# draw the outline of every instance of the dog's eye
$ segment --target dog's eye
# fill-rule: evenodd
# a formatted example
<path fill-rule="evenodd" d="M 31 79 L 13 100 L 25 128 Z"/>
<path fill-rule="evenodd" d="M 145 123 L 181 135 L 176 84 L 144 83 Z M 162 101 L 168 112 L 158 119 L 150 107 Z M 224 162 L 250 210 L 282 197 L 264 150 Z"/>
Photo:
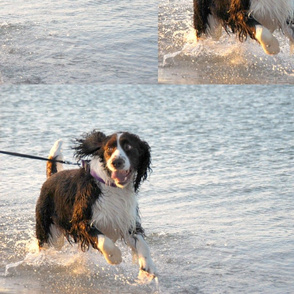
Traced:
<path fill-rule="evenodd" d="M 133 148 L 130 144 L 126 143 L 124 146 L 124 149 L 127 151 L 131 150 Z"/>

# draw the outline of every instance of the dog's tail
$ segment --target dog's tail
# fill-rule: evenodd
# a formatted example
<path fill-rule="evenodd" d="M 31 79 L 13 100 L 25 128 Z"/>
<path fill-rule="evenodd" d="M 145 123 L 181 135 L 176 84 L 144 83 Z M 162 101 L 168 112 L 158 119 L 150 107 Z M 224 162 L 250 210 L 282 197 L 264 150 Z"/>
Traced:
<path fill-rule="evenodd" d="M 63 142 L 61 139 L 56 141 L 51 149 L 49 154 L 48 159 L 63 160 L 62 149 L 61 149 Z M 52 175 L 58 172 L 63 170 L 63 166 L 62 163 L 58 162 L 51 161 L 47 161 L 46 170 L 47 179 L 48 178 Z"/>

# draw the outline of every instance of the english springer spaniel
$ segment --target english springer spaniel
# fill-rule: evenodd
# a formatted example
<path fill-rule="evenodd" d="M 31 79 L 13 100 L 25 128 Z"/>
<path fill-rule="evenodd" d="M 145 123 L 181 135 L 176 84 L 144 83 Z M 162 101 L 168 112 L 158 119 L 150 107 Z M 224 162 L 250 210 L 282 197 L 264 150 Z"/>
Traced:
<path fill-rule="evenodd" d="M 156 277 L 156 268 L 151 258 L 148 246 L 144 239 L 144 230 L 141 225 L 136 194 L 140 185 L 146 178 L 151 169 L 150 165 L 151 161 L 150 148 L 148 144 L 137 136 L 127 132 L 120 132 L 107 136 L 103 133 L 95 130 L 76 140 L 75 151 L 75 156 L 77 160 L 83 163 L 80 169 L 63 170 L 62 163 L 52 162 L 47 162 L 47 179 L 43 185 L 36 207 L 36 234 L 40 249 L 52 246 L 60 250 L 64 243 L 64 236 L 70 242 L 79 243 L 83 252 L 91 246 L 101 252 L 109 264 L 119 264 L 122 260 L 121 251 L 114 243 L 119 239 L 124 240 L 138 258 L 140 269 L 140 274 L 146 275 L 150 278 Z M 49 155 L 50 159 L 62 160 L 61 147 L 63 142 L 59 139 L 52 148 Z"/>
<path fill-rule="evenodd" d="M 294 50 L 294 0 L 194 0 L 194 27 L 196 31 L 196 35 L 198 39 L 204 34 L 211 35 L 214 39 L 218 40 L 222 33 L 222 26 L 228 32 L 236 33 L 241 41 L 245 40 L 248 36 L 253 39 L 257 40 L 261 45 L 265 53 L 270 54 L 277 54 L 280 50 L 278 41 L 272 34 L 275 30 L 280 29 L 290 40 L 290 49 L 293 54 Z"/>

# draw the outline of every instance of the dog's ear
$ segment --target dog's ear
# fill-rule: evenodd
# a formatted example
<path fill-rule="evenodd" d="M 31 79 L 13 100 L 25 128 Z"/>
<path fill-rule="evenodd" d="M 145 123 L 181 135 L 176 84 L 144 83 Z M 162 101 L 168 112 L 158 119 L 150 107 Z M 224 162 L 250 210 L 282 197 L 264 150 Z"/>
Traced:
<path fill-rule="evenodd" d="M 93 156 L 101 147 L 106 137 L 104 133 L 94 130 L 92 132 L 84 134 L 82 137 L 74 140 L 75 146 L 71 148 L 75 150 L 74 157 L 78 160 L 80 160 L 88 156 Z"/>
<path fill-rule="evenodd" d="M 141 183 L 142 182 L 146 180 L 148 175 L 152 170 L 150 166 L 151 164 L 151 153 L 150 151 L 151 149 L 147 142 L 141 140 L 139 148 L 140 156 L 140 164 L 137 171 L 137 174 L 134 185 L 135 191 L 137 191 L 138 190 Z"/>

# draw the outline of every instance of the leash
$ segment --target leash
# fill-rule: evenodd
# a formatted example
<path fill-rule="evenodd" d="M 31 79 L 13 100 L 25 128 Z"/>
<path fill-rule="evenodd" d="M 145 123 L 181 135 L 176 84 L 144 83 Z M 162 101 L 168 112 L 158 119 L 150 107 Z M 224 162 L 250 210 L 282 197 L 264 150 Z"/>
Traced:
<path fill-rule="evenodd" d="M 57 160 L 53 158 L 54 159 L 50 159 L 42 157 L 30 155 L 13 152 L 3 151 L 0 150 L 0 153 L 7 155 L 15 156 L 20 157 L 28 158 L 32 159 L 48 161 L 53 162 L 57 162 L 70 165 L 80 165 L 77 163 L 75 163 L 68 161 Z"/>
<path fill-rule="evenodd" d="M 90 171 L 90 169 L 89 162 L 86 160 L 82 160 L 81 163 L 74 163 L 69 161 L 65 161 L 54 159 L 55 158 L 52 159 L 36 156 L 25 154 L 13 152 L 5 151 L 0 150 L 0 153 L 7 155 L 32 159 L 47 161 L 52 162 L 57 162 L 70 165 L 76 165 L 81 166 L 93 176 L 91 177 L 93 177 L 100 182 L 106 185 L 105 181 L 97 175 L 94 171 Z M 113 183 L 111 183 L 110 186 L 113 187 L 118 187 Z"/>

